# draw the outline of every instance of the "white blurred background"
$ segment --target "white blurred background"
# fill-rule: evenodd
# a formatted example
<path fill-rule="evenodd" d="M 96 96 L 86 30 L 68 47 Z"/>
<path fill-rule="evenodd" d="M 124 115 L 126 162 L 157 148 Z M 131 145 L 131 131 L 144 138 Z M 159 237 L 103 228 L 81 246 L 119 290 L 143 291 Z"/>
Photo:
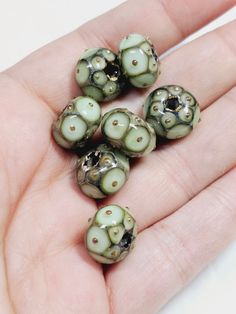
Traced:
<path fill-rule="evenodd" d="M 123 0 L 107 0 L 103 1 L 85 0 L 41 0 L 37 1 L 29 0 L 0 0 L 0 38 L 1 42 L 0 57 L 0 71 L 12 65 L 36 49 L 76 28 L 86 21 L 110 9 L 125 1 Z M 192 284 L 174 298 L 161 312 L 161 314 L 236 314 L 236 242 L 229 247 L 203 272 L 196 278 Z M 236 8 L 235 8 L 186 40 L 191 40 L 202 34 L 231 20 L 236 19 Z"/>

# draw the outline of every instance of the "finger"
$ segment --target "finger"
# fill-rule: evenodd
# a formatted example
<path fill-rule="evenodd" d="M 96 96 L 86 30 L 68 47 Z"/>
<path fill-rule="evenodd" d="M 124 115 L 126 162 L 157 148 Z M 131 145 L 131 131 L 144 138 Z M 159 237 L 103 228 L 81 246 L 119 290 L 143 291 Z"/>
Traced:
<path fill-rule="evenodd" d="M 183 86 L 194 94 L 198 100 L 202 109 L 204 109 L 235 86 L 236 82 L 236 60 L 235 56 L 236 52 L 236 47 L 234 39 L 236 35 L 236 20 L 207 34 L 187 44 L 163 59 L 162 64 L 162 74 L 152 89 L 154 89 L 163 85 L 175 84 Z M 124 99 L 120 99 L 108 105 L 105 109 L 106 111 L 116 107 L 122 107 L 125 99 L 125 105 L 132 111 L 142 115 L 142 109 L 141 105 L 151 90 L 147 90 L 145 94 L 138 92 L 134 95 L 130 94 Z"/>
<path fill-rule="evenodd" d="M 225 173 L 236 164 L 236 145 L 235 138 L 236 134 L 235 121 L 236 117 L 235 104 L 236 90 L 234 89 L 225 96 L 221 98 L 213 105 L 206 109 L 202 114 L 202 120 L 198 127 L 186 138 L 173 143 L 173 142 L 163 147 L 144 158 L 132 169 L 130 177 L 124 189 L 120 191 L 108 200 L 111 203 L 118 203 L 123 204 L 131 208 L 139 224 L 139 228 L 143 229 L 175 211 L 203 189 Z"/>
<path fill-rule="evenodd" d="M 79 242 L 83 242 L 84 233 L 88 223 L 88 218 L 92 216 L 97 208 L 95 200 L 88 198 L 80 191 L 76 185 L 75 164 L 75 159 L 71 160 L 71 156 L 66 157 L 62 154 L 58 154 L 56 144 L 53 144 L 49 149 L 46 157 L 37 170 L 37 174 L 32 178 L 30 183 L 25 192 L 21 197 L 20 201 L 17 206 L 10 228 L 13 229 L 15 234 L 21 233 L 20 245 L 34 242 L 40 245 L 41 241 L 47 241 L 50 237 L 50 243 L 60 251 L 69 246 L 74 245 Z M 37 248 L 33 246 L 28 248 L 29 254 Z M 28 226 L 21 231 L 23 225 Z M 35 230 L 35 223 L 37 223 L 37 230 Z M 45 246 L 45 242 L 44 242 L 40 246 Z"/>
<path fill-rule="evenodd" d="M 6 72 L 23 82 L 21 83 L 28 86 L 33 90 L 56 110 L 61 110 L 67 103 L 72 98 L 78 95 L 79 90 L 75 83 L 74 74 L 75 65 L 79 56 L 84 49 L 96 46 L 103 46 L 117 50 L 118 42 L 128 33 L 139 32 L 150 36 L 158 50 L 160 54 L 175 44 L 235 4 L 236 0 L 228 0 L 224 1 L 218 0 L 203 1 L 189 0 L 179 0 L 174 2 L 170 0 L 163 1 L 151 0 L 147 1 L 141 0 L 131 0 L 123 4 L 116 9 L 111 11 L 106 14 L 83 26 L 78 30 L 58 40 L 35 53 L 16 66 Z"/>
<path fill-rule="evenodd" d="M 123 262 L 111 268 L 107 275 L 107 283 L 111 292 L 112 302 L 114 312 L 127 314 L 132 312 L 139 313 L 156 313 L 164 304 L 187 284 L 226 247 L 226 245 L 236 237 L 236 196 L 235 192 L 236 176 L 236 168 L 202 192 L 186 205 L 177 212 L 169 217 L 147 229 L 140 234 L 137 240 L 137 246 L 127 259 Z M 129 301 L 127 302 L 118 302 L 125 298 Z"/>
<path fill-rule="evenodd" d="M 48 250 L 47 245 L 42 247 L 38 246 L 38 243 L 34 243 L 36 255 L 32 255 L 24 249 L 23 251 L 16 251 L 17 248 L 14 242 L 12 246 L 6 248 L 6 256 L 8 268 L 8 278 L 10 285 L 10 293 L 14 298 L 14 308 L 17 309 L 17 313 L 46 313 L 45 309 L 52 309 L 52 313 L 109 313 L 109 306 L 107 298 L 107 291 L 101 266 L 90 258 L 82 245 L 67 248 L 60 251 L 55 251 L 51 246 Z M 12 313 L 5 311 L 1 313 Z M 17 244 L 20 242 L 18 238 Z M 93 302 L 89 302 L 92 298 Z"/>

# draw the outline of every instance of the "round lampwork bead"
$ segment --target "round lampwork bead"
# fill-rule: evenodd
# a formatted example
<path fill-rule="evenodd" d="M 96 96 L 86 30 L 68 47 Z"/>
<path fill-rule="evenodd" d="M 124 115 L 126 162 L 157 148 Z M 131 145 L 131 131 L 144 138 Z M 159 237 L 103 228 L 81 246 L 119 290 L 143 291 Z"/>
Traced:
<path fill-rule="evenodd" d="M 138 116 L 124 108 L 117 108 L 108 112 L 103 116 L 101 126 L 102 132 L 107 141 L 113 146 L 123 151 L 127 156 L 132 157 L 140 157 L 144 156 L 152 151 L 156 146 L 156 137 L 154 129 L 145 121 Z"/>
<path fill-rule="evenodd" d="M 101 121 L 101 109 L 98 103 L 93 99 L 88 97 L 84 97 L 80 96 L 72 100 L 66 108 L 62 112 L 54 122 L 52 126 L 52 133 L 55 140 L 61 147 L 68 149 L 72 149 L 84 146 L 86 142 L 95 132 L 99 126 Z"/>
<path fill-rule="evenodd" d="M 85 244 L 89 254 L 95 260 L 100 263 L 107 264 L 111 264 L 120 261 L 125 258 L 133 247 L 137 234 L 137 226 L 135 220 L 128 209 L 117 205 L 108 205 L 98 210 L 93 218 L 88 220 L 90 222 L 85 238 Z"/>
<path fill-rule="evenodd" d="M 197 101 L 193 95 L 182 87 L 177 85 L 168 85 L 159 88 L 155 90 L 149 95 L 144 104 L 144 116 L 146 120 L 152 125 L 155 130 L 157 136 L 160 136 L 169 139 L 174 139 L 181 138 L 189 134 L 197 125 L 200 120 L 200 110 L 199 105 Z"/>
<path fill-rule="evenodd" d="M 81 56 L 77 64 L 76 69 L 76 80 L 84 94 L 88 96 L 93 98 L 98 101 L 107 101 L 112 100 L 118 96 L 121 92 L 124 87 L 125 83 L 125 79 L 121 71 L 120 64 L 118 58 L 116 54 L 110 50 L 105 48 L 92 48 L 86 50 Z"/>
<path fill-rule="evenodd" d="M 95 149 L 91 151 L 82 157 L 78 160 L 77 173 L 77 181 L 80 188 L 83 193 L 92 198 L 97 199 L 101 199 L 107 196 L 115 193 L 123 187 L 128 178 L 130 168 L 129 164 L 129 160 L 126 155 L 119 151 L 106 144 L 101 144 Z"/>
<path fill-rule="evenodd" d="M 132 85 L 139 88 L 143 88 L 151 86 L 157 79 L 160 73 L 160 65 L 158 57 L 154 47 L 152 43 L 149 38 L 145 38 L 143 35 L 137 34 L 130 34 L 122 40 L 119 46 L 119 52 L 118 56 L 122 67 L 122 71 Z"/>

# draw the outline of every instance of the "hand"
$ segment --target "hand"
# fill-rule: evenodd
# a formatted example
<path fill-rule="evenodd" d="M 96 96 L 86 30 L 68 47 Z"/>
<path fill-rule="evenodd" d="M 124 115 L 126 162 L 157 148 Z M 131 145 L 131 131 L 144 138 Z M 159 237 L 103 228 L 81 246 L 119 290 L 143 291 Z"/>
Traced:
<path fill-rule="evenodd" d="M 176 293 L 180 290 L 220 252 L 236 235 L 236 168 L 236 108 L 236 75 L 236 26 L 234 22 L 210 33 L 171 53 L 162 60 L 162 74 L 156 85 L 178 84 L 193 92 L 199 101 L 202 109 L 202 120 L 197 129 L 186 138 L 161 146 L 157 150 L 141 160 L 132 169 L 130 179 L 125 188 L 105 202 L 129 206 L 137 219 L 139 231 L 136 247 L 125 261 L 104 269 L 87 255 L 83 242 L 88 218 L 93 215 L 97 207 L 96 203 L 81 194 L 75 184 L 72 173 L 75 157 L 57 147 L 50 135 L 52 121 L 71 99 L 80 93 L 74 81 L 74 70 L 77 59 L 84 49 L 99 46 L 116 50 L 120 40 L 129 33 L 136 32 L 150 36 L 158 50 L 162 53 L 236 3 L 232 0 L 187 1 L 153 0 L 130 0 L 114 10 L 81 27 L 72 33 L 43 48 L 0 75 L 0 98 L 2 110 L 0 117 L 0 168 L 1 205 L 0 218 L 1 243 L 0 268 L 0 313 L 37 314 L 97 313 L 132 314 L 155 313 Z M 124 98 L 113 102 L 112 106 L 124 106 L 140 114 L 144 93 L 136 90 Z M 112 105 L 105 105 L 103 110 L 108 110 Z"/>

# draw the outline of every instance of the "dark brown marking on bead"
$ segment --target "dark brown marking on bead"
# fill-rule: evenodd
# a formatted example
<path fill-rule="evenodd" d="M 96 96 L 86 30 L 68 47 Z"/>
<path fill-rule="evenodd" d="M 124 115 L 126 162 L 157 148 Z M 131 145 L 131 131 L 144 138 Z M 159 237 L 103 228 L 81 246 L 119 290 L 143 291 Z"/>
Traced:
<path fill-rule="evenodd" d="M 117 181 L 113 181 L 112 184 L 113 187 L 116 187 L 118 183 Z"/>
<path fill-rule="evenodd" d="M 115 228 L 113 232 L 115 236 L 116 235 L 119 233 L 119 232 L 117 228 Z"/>
<path fill-rule="evenodd" d="M 94 237 L 92 240 L 92 241 L 94 244 L 98 243 L 98 239 Z"/>
<path fill-rule="evenodd" d="M 138 61 L 137 60 L 133 60 L 132 63 L 135 67 L 138 63 Z"/>
<path fill-rule="evenodd" d="M 118 124 L 118 120 L 115 120 L 111 123 L 115 126 L 119 125 Z"/>
<path fill-rule="evenodd" d="M 143 139 L 142 137 L 138 137 L 137 140 L 137 142 L 141 142 Z"/>
<path fill-rule="evenodd" d="M 92 180 L 97 180 L 97 179 L 99 175 L 97 171 L 98 170 L 91 170 L 89 174 L 89 175 Z"/>
<path fill-rule="evenodd" d="M 107 215 L 111 215 L 112 213 L 112 211 L 111 210 L 107 210 L 106 213 Z"/>
<path fill-rule="evenodd" d="M 128 222 L 131 222 L 131 217 L 128 217 L 127 221 L 128 219 Z"/>
<path fill-rule="evenodd" d="M 111 163 L 110 162 L 110 158 L 109 157 L 105 157 L 104 159 L 104 163 L 107 164 Z"/>
<path fill-rule="evenodd" d="M 167 118 L 165 121 L 166 124 L 169 124 L 171 121 L 171 119 Z"/>
<path fill-rule="evenodd" d="M 154 111 L 157 111 L 158 110 L 158 106 L 156 105 L 154 105 L 153 108 Z"/>
<path fill-rule="evenodd" d="M 71 131 L 75 131 L 75 129 L 76 129 L 74 125 L 71 125 L 70 128 Z"/>
<path fill-rule="evenodd" d="M 191 97 L 189 96 L 187 96 L 186 99 L 187 101 L 191 101 Z"/>
<path fill-rule="evenodd" d="M 89 106 L 91 107 L 95 106 L 91 103 L 89 103 Z"/>
<path fill-rule="evenodd" d="M 98 56 L 96 59 L 96 62 L 100 63 L 98 62 L 100 62 L 100 58 Z"/>

